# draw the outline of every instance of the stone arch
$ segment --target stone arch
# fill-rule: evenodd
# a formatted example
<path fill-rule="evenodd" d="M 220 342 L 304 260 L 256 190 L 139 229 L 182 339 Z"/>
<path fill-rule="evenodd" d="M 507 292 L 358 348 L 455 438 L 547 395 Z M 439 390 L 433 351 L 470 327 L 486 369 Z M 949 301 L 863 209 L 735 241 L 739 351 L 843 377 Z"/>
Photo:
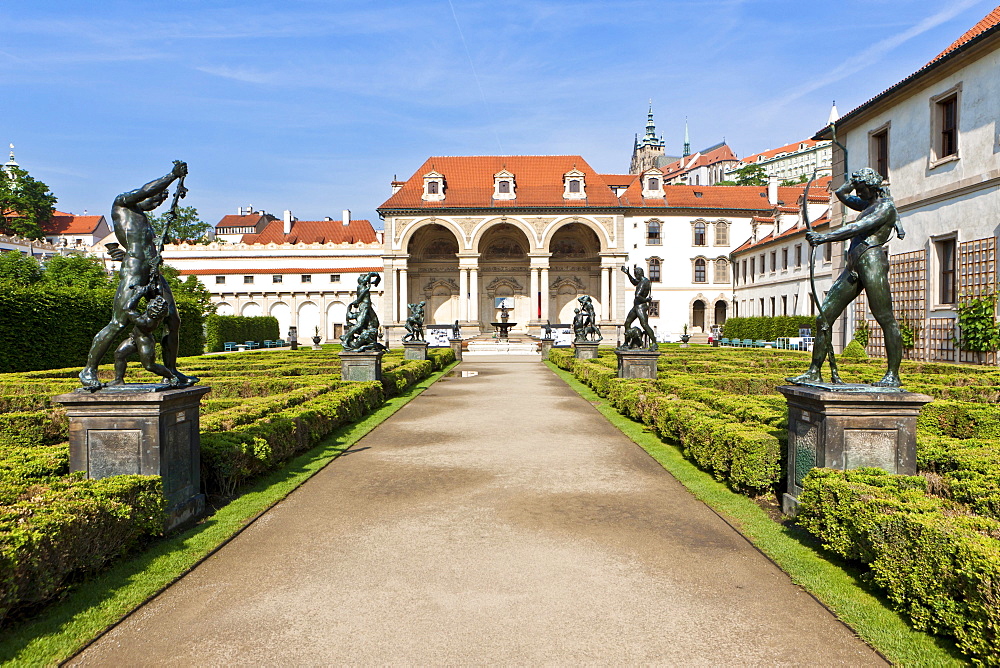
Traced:
<path fill-rule="evenodd" d="M 465 234 L 456 224 L 449 219 L 443 218 L 430 217 L 421 219 L 409 224 L 405 227 L 399 240 L 398 250 L 405 251 L 409 244 L 414 234 L 420 229 L 428 225 L 439 225 L 449 230 L 454 234 L 459 246 L 460 251 L 465 250 Z"/>
<path fill-rule="evenodd" d="M 577 301 L 578 297 L 585 294 L 586 286 L 580 279 L 574 276 L 556 277 L 549 287 L 549 297 L 554 302 L 555 308 L 556 322 L 563 323 L 569 323 L 573 322 L 574 311 L 579 305 Z"/>
<path fill-rule="evenodd" d="M 255 301 L 251 301 L 244 304 L 241 308 L 240 315 L 246 317 L 256 317 L 262 315 L 263 312 L 260 304 Z"/>
<path fill-rule="evenodd" d="M 453 230 L 439 222 L 422 225 L 420 229 L 413 232 L 403 249 L 409 256 L 408 264 L 413 265 L 421 262 L 458 264 L 457 254 L 462 251 L 462 242 L 460 238 L 455 236 Z"/>
<path fill-rule="evenodd" d="M 520 230 L 524 235 L 528 242 L 527 252 L 531 253 L 537 250 L 538 238 L 537 232 L 530 227 L 527 223 L 519 218 L 509 217 L 504 216 L 497 218 L 489 219 L 478 225 L 473 234 L 469 249 L 481 253 L 480 248 L 484 237 L 496 226 L 505 224 L 510 225 Z"/>
<path fill-rule="evenodd" d="M 229 316 L 234 315 L 235 311 L 232 305 L 227 302 L 222 301 L 216 305 L 216 312 L 218 315 Z"/>
<path fill-rule="evenodd" d="M 315 334 L 317 328 L 319 328 L 320 335 L 324 334 L 320 318 L 320 310 L 318 305 L 312 301 L 304 301 L 298 305 L 297 314 L 297 331 L 300 340 L 310 340 Z"/>
<path fill-rule="evenodd" d="M 717 325 L 719 326 L 723 325 L 728 317 L 728 301 L 724 298 L 721 297 L 716 299 L 713 311 L 712 324 L 713 326 Z"/>
<path fill-rule="evenodd" d="M 428 282 L 422 289 L 422 299 L 427 302 L 425 310 L 425 324 L 451 324 L 456 320 L 461 319 L 458 311 L 460 289 L 455 280 L 440 278 Z M 416 301 L 417 295 L 412 298 Z"/>
<path fill-rule="evenodd" d="M 326 327 L 327 330 L 326 335 L 327 339 L 336 341 L 343 334 L 343 330 L 346 319 L 346 313 L 347 307 L 344 302 L 337 300 L 329 304 L 327 308 Z"/>
<path fill-rule="evenodd" d="M 604 252 L 608 250 L 611 245 L 607 230 L 603 226 L 592 220 L 583 216 L 572 216 L 557 221 L 546 229 L 542 241 L 541 248 L 547 248 L 551 245 L 552 239 L 559 230 L 566 225 L 573 224 L 580 224 L 589 228 L 596 233 L 600 245 L 599 252 Z"/>
<path fill-rule="evenodd" d="M 707 329 L 708 324 L 707 315 L 707 301 L 700 293 L 697 297 L 691 300 L 689 308 L 689 320 L 693 333 L 704 333 Z"/>
<path fill-rule="evenodd" d="M 287 336 L 289 328 L 292 324 L 291 311 L 287 303 L 279 301 L 271 305 L 268 314 L 277 319 L 279 328 L 279 334 L 278 338 L 283 338 Z"/>

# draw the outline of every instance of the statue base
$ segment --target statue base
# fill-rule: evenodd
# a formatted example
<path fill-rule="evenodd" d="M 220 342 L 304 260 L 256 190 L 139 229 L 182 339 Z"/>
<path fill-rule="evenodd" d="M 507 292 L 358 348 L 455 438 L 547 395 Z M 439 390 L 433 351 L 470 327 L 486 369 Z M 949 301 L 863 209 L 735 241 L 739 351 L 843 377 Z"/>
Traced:
<path fill-rule="evenodd" d="M 404 348 L 404 359 L 409 360 L 414 360 L 423 361 L 428 359 L 427 354 L 427 350 L 429 345 L 427 341 L 407 341 L 402 344 Z"/>
<path fill-rule="evenodd" d="M 124 384 L 95 391 L 73 392 L 56 396 L 52 400 L 66 407 L 69 421 L 70 471 L 84 471 L 90 479 L 129 474 L 162 476 L 164 494 L 168 502 L 168 514 L 165 531 L 203 515 L 205 508 L 205 498 L 200 486 L 200 430 L 199 409 L 201 398 L 212 388 L 198 385 L 184 388 L 172 388 L 147 384 Z"/>
<path fill-rule="evenodd" d="M 382 371 L 381 360 L 386 351 L 380 350 L 378 351 L 354 352 L 343 351 L 339 353 L 341 364 L 342 379 L 352 381 L 382 381 Z"/>
<path fill-rule="evenodd" d="M 643 379 L 657 379 L 657 361 L 661 353 L 656 351 L 637 349 L 616 349 L 615 353 L 618 361 L 617 366 L 617 378 Z"/>
<path fill-rule="evenodd" d="M 578 341 L 573 343 L 576 359 L 595 359 L 599 357 L 598 350 L 599 346 L 599 342 L 595 341 Z"/>
<path fill-rule="evenodd" d="M 548 358 L 550 350 L 553 348 L 554 343 L 554 339 L 540 339 L 540 350 L 543 360 Z"/>
<path fill-rule="evenodd" d="M 786 492 L 782 502 L 784 513 L 796 515 L 802 481 L 811 468 L 821 467 L 845 470 L 866 467 L 877 467 L 894 474 L 916 475 L 916 431 L 917 419 L 923 406 L 932 401 L 932 397 L 895 388 L 881 388 L 864 385 L 858 386 L 837 385 L 835 391 L 818 385 L 788 385 L 775 388 L 786 398 L 789 414 L 788 424 Z"/>
<path fill-rule="evenodd" d="M 449 343 L 451 348 L 454 353 L 456 361 L 462 361 L 463 357 L 462 351 L 463 351 L 461 338 L 450 338 Z"/>

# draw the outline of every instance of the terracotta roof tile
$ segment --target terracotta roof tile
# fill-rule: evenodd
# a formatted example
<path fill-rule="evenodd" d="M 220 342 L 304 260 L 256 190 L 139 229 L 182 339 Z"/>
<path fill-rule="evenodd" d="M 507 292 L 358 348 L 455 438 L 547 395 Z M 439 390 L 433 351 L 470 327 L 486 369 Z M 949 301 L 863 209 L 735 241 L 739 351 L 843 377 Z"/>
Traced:
<path fill-rule="evenodd" d="M 939 60 L 979 35 L 1000 23 L 1000 6 L 995 8 L 976 24 L 924 66 L 926 67 Z"/>
<path fill-rule="evenodd" d="M 402 188 L 381 205 L 378 209 L 421 209 L 554 207 L 559 208 L 618 207 L 618 199 L 601 175 L 597 174 L 580 155 L 560 156 L 481 156 L 431 157 L 406 181 Z M 586 199 L 574 200 L 563 199 L 563 175 L 575 168 L 584 173 Z M 514 174 L 516 199 L 511 200 L 493 200 L 494 175 L 503 168 Z M 445 176 L 444 201 L 422 201 L 424 174 L 435 171 Z"/>
<path fill-rule="evenodd" d="M 44 234 L 90 234 L 96 231 L 104 219 L 103 215 L 95 215 L 79 216 L 69 213 L 55 211 L 50 221 L 43 223 L 41 227 Z"/>
<path fill-rule="evenodd" d="M 216 224 L 216 228 L 223 227 L 254 227 L 262 220 L 275 220 L 275 216 L 261 212 L 253 212 L 255 213 L 244 215 L 231 214 L 225 216 Z"/>
<path fill-rule="evenodd" d="M 241 243 L 250 244 L 258 244 L 337 243 L 374 243 L 378 241 L 375 231 L 369 221 L 362 219 L 351 220 L 349 226 L 344 226 L 340 220 L 325 221 L 294 221 L 289 234 L 283 232 L 283 220 L 270 220 L 260 234 L 244 234 Z"/>
<path fill-rule="evenodd" d="M 623 206 L 630 207 L 661 208 L 693 208 L 765 211 L 770 212 L 774 206 L 767 200 L 767 186 L 718 186 L 672 185 L 664 186 L 665 198 L 653 198 L 643 199 L 641 184 L 635 181 L 619 198 Z M 793 204 L 798 202 L 804 190 L 804 186 L 778 187 L 778 200 L 787 204 Z"/>
<path fill-rule="evenodd" d="M 783 153 L 791 153 L 800 150 L 799 146 L 804 144 L 807 149 L 820 143 L 817 139 L 807 139 L 801 141 L 792 143 L 778 148 L 772 149 L 745 157 L 740 160 L 744 165 L 754 163 L 761 159 L 771 159 Z"/>
<path fill-rule="evenodd" d="M 754 249 L 765 246 L 772 242 L 780 240 L 786 240 L 790 237 L 805 233 L 807 231 L 804 223 L 800 221 L 790 228 L 781 233 L 776 238 L 772 231 L 757 241 L 752 243 L 749 239 L 731 253 L 733 255 L 746 251 L 752 248 Z M 815 230 L 822 227 L 828 226 L 830 221 L 828 214 L 825 214 L 812 223 Z M 773 222 L 773 218 L 769 220 Z"/>
<path fill-rule="evenodd" d="M 725 161 L 738 161 L 737 156 L 727 144 L 723 144 L 704 152 L 699 152 L 679 159 L 661 168 L 665 175 L 671 177 L 675 176 L 679 173 L 703 166 L 707 166 Z"/>

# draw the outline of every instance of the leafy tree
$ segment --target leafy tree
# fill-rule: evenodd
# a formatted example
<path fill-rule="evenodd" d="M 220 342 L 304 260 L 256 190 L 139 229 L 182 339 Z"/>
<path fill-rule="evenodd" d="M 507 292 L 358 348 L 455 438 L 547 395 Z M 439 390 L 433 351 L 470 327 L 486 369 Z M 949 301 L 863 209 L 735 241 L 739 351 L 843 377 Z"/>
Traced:
<path fill-rule="evenodd" d="M 736 171 L 737 176 L 736 185 L 745 186 L 763 186 L 767 185 L 768 177 L 763 167 L 757 164 L 751 164 L 743 167 Z"/>
<path fill-rule="evenodd" d="M 165 279 L 175 295 L 186 295 L 196 300 L 204 316 L 215 314 L 217 306 L 212 302 L 210 290 L 195 276 L 190 274 L 182 281 L 177 269 L 169 265 L 163 265 L 160 269 L 161 274 Z"/>
<path fill-rule="evenodd" d="M 51 219 L 57 199 L 49 190 L 47 185 L 31 177 L 28 172 L 18 167 L 10 167 L 0 173 L 0 231 L 9 234 L 15 234 L 28 238 L 39 239 L 43 238 L 42 225 Z"/>
<path fill-rule="evenodd" d="M 730 186 L 737 185 L 736 181 L 730 180 L 723 180 L 715 183 L 714 185 L 719 185 Z"/>
<path fill-rule="evenodd" d="M 202 241 L 207 241 L 207 233 L 211 228 L 210 224 L 199 219 L 199 215 L 196 208 L 192 206 L 183 206 L 177 208 L 177 217 L 170 224 L 168 234 L 169 240 L 174 243 L 185 240 Z M 148 216 L 158 239 L 162 236 L 164 227 L 170 217 L 168 211 L 162 214 Z"/>
<path fill-rule="evenodd" d="M 113 288 L 114 284 L 107 272 L 103 263 L 98 258 L 75 255 L 56 255 L 46 261 L 44 265 L 43 282 L 49 285 L 80 287 L 92 289 L 107 288 Z"/>
<path fill-rule="evenodd" d="M 0 284 L 24 286 L 35 284 L 42 280 L 43 269 L 38 260 L 33 257 L 15 251 L 0 253 Z"/>
<path fill-rule="evenodd" d="M 806 183 L 808 181 L 808 177 L 806 174 L 802 174 L 796 179 L 787 179 L 780 182 L 780 186 L 793 186 Z"/>

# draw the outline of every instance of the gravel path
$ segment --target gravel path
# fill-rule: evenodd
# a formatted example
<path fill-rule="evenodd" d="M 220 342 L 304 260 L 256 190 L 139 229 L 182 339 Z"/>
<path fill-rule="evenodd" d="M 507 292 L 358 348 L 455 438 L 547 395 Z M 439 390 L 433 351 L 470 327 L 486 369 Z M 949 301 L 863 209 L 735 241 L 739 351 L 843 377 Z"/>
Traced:
<path fill-rule="evenodd" d="M 606 420 L 535 358 L 480 357 L 468 360 L 397 413 L 200 566 L 94 644 L 71 662 L 78 665 L 557 664 L 647 664 L 735 666 L 883 664 L 882 659 Z"/>

